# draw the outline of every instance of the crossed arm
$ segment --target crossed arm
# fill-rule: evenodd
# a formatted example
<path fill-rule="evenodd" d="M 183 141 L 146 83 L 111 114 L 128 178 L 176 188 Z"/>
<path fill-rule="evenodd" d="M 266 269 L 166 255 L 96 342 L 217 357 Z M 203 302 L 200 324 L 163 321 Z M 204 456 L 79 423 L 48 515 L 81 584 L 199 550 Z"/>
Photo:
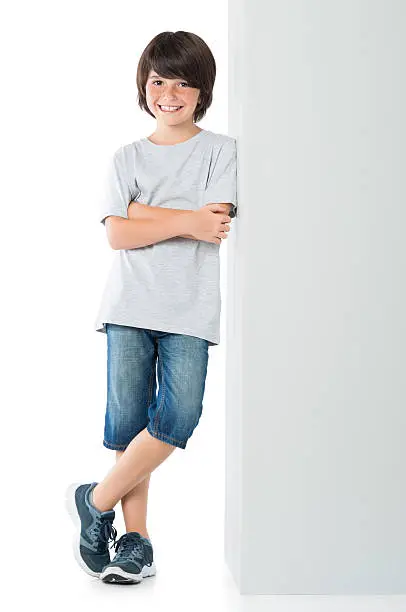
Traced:
<path fill-rule="evenodd" d="M 131 201 L 128 207 L 128 219 L 141 218 L 146 218 L 159 220 L 166 216 L 189 213 L 191 212 L 190 210 L 165 208 L 161 207 L 145 205 L 135 201 Z M 232 207 L 232 203 L 224 203 L 225 211 L 230 212 Z M 179 236 L 181 237 L 195 239 L 193 235 L 184 234 Z"/>

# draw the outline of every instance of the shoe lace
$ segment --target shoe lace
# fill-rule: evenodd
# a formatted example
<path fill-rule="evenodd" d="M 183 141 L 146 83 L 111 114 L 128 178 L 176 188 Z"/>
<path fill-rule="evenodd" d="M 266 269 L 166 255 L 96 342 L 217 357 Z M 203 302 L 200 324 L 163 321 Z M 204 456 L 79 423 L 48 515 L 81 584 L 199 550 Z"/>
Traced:
<path fill-rule="evenodd" d="M 96 524 L 97 538 L 99 541 L 100 547 L 100 551 L 104 551 L 108 546 L 109 541 L 113 539 L 113 546 L 115 542 L 117 535 L 117 529 L 112 525 L 113 521 L 111 518 L 103 517 L 96 517 Z"/>
<path fill-rule="evenodd" d="M 136 532 L 130 532 L 122 535 L 116 543 L 115 541 L 110 548 L 114 546 L 116 554 L 114 561 L 122 560 L 128 558 L 142 562 L 144 557 L 144 548 L 140 535 Z"/>

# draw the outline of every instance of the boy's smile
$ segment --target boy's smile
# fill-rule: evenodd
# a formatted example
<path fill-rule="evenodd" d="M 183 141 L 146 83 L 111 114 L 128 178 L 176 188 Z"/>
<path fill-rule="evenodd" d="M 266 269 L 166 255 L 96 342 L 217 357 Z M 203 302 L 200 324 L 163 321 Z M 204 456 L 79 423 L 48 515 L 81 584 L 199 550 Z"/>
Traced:
<path fill-rule="evenodd" d="M 161 105 L 159 104 L 157 105 L 161 112 L 168 113 L 178 113 L 182 110 L 183 106 L 179 105 Z"/>

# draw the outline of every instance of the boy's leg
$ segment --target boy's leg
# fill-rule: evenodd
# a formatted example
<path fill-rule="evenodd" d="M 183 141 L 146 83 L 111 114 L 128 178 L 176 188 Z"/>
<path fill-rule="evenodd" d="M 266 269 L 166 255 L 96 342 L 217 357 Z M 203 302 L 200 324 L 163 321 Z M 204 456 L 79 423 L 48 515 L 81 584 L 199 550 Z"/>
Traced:
<path fill-rule="evenodd" d="M 127 532 L 136 531 L 146 538 L 150 539 L 147 529 L 146 524 L 148 492 L 151 474 L 149 474 L 121 499 L 121 503 L 126 530 Z M 125 451 L 116 451 L 116 462 L 120 459 L 124 452 Z"/>
<path fill-rule="evenodd" d="M 152 436 L 145 428 L 132 440 L 114 466 L 103 480 L 95 486 L 92 492 L 92 503 L 100 512 L 113 509 L 118 502 L 157 467 L 175 450 L 176 446 L 164 442 Z"/>
<path fill-rule="evenodd" d="M 164 437 L 177 443 L 178 446 L 163 441 L 151 435 L 146 427 L 132 439 L 115 465 L 103 480 L 94 487 L 91 501 L 100 512 L 114 508 L 116 504 L 167 458 L 177 447 L 184 448 L 188 440 L 199 421 L 202 411 L 202 405 L 208 361 L 208 341 L 199 337 L 165 332 L 153 332 L 160 337 L 157 344 L 159 392 L 155 402 L 149 405 L 149 419 L 156 432 L 157 424 L 165 433 Z M 172 392 L 165 395 L 167 388 Z"/>

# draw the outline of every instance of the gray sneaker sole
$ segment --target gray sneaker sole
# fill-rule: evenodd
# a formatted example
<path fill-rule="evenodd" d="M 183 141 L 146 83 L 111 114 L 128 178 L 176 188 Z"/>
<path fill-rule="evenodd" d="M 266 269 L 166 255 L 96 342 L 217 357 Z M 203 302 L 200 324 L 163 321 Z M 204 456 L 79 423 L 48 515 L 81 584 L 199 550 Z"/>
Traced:
<path fill-rule="evenodd" d="M 66 489 L 65 498 L 65 507 L 75 526 L 76 531 L 72 539 L 72 546 L 75 559 L 81 568 L 89 575 L 95 577 L 100 577 L 99 573 L 95 572 L 88 567 L 83 560 L 80 553 L 80 544 L 81 522 L 77 509 L 75 501 L 75 495 L 76 489 L 84 483 L 73 483 Z"/>
<path fill-rule="evenodd" d="M 151 566 L 143 566 L 142 571 L 139 575 L 134 574 L 127 572 L 120 567 L 116 566 L 107 567 L 99 576 L 102 581 L 107 583 L 126 584 L 136 584 L 142 582 L 144 578 L 152 576 L 156 574 L 156 568 L 154 560 Z"/>

